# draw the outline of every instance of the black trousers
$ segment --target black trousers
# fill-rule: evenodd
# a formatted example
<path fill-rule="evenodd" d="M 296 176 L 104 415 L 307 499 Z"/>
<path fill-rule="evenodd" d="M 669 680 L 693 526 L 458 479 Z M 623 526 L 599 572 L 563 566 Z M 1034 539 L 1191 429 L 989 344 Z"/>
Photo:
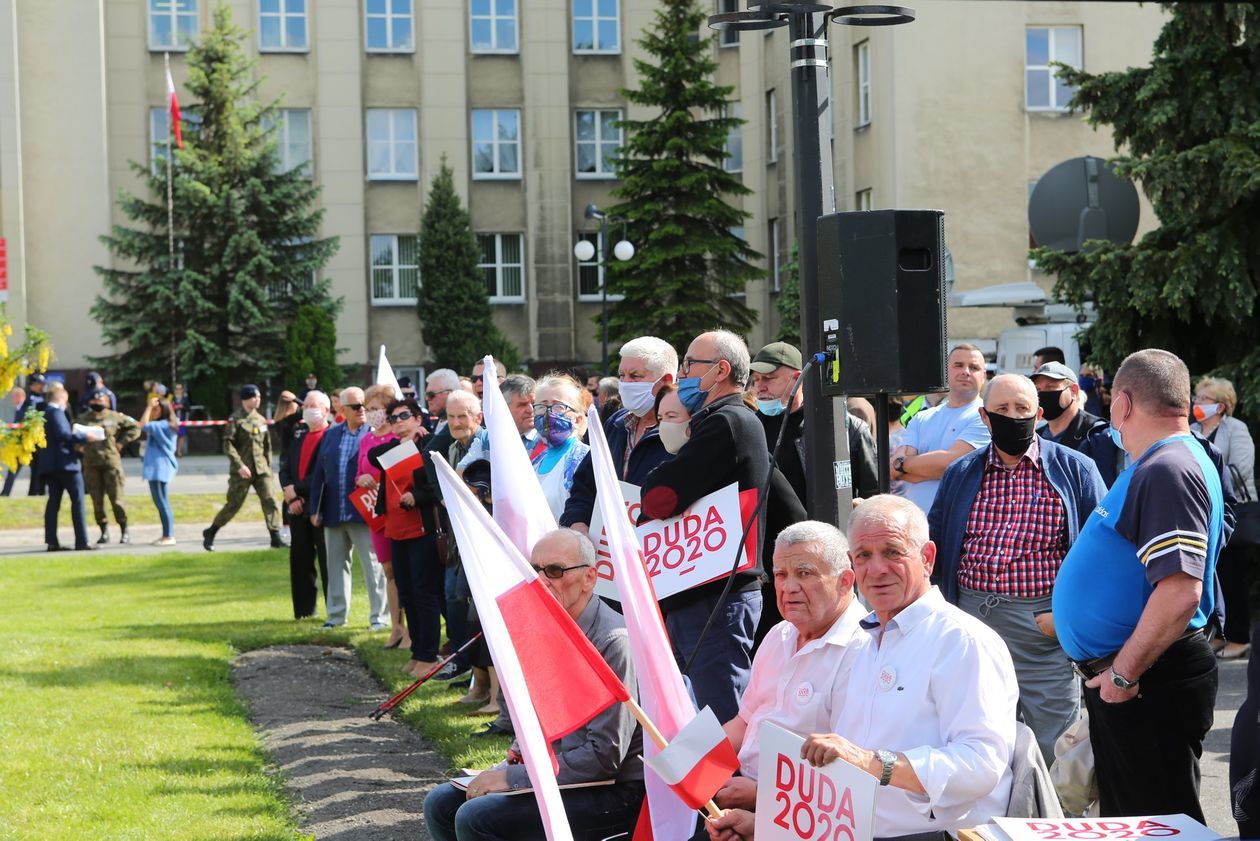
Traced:
<path fill-rule="evenodd" d="M 47 488 L 48 496 L 45 511 L 45 541 L 50 546 L 58 546 L 57 527 L 63 492 L 69 495 L 76 548 L 86 546 L 88 542 L 84 498 L 84 485 L 81 471 L 59 471 L 45 474 L 41 477 L 41 486 Z"/>
<path fill-rule="evenodd" d="M 321 590 L 317 588 L 317 572 L 326 606 L 327 598 L 327 556 L 322 527 L 313 526 L 307 516 L 295 516 L 290 519 L 290 551 L 289 555 L 292 598 L 295 620 L 315 615 L 317 611 L 317 600 Z"/>
<path fill-rule="evenodd" d="M 1229 544 L 1221 551 L 1216 568 L 1223 595 L 1225 611 L 1225 626 L 1222 633 L 1227 642 L 1248 643 L 1251 638 L 1251 604 L 1248 565 L 1254 560 L 1253 547 L 1237 544 Z"/>
<path fill-rule="evenodd" d="M 1205 637 L 1201 634 L 1174 642 L 1140 679 L 1139 695 L 1128 702 L 1113 704 L 1102 701 L 1098 689 L 1084 689 L 1103 817 L 1184 813 L 1198 821 L 1206 822 L 1199 800 L 1200 774 L 1199 762 L 1204 737 L 1212 726 L 1218 679 L 1215 655 Z"/>
<path fill-rule="evenodd" d="M 412 659 L 427 662 L 437 661 L 441 630 L 441 617 L 446 606 L 445 593 L 445 569 L 438 555 L 435 535 L 426 535 L 418 538 L 391 541 L 392 564 L 400 603 L 406 615 L 408 629 L 412 640 L 411 653 Z"/>

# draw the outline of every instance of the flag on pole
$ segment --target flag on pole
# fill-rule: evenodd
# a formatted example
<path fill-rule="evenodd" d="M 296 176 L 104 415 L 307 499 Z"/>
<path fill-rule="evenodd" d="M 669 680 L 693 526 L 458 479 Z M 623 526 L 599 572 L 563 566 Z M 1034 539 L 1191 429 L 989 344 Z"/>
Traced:
<path fill-rule="evenodd" d="M 403 394 L 393 370 L 386 357 L 386 346 L 382 344 L 380 348 L 376 380 L 376 384 L 389 386 L 393 389 L 394 398 L 399 400 L 403 399 Z"/>
<path fill-rule="evenodd" d="M 645 761 L 691 809 L 699 809 L 712 798 L 739 768 L 739 759 L 725 732 L 711 709 L 707 706 L 682 728 L 663 751 Z"/>
<path fill-rule="evenodd" d="M 181 115 L 174 82 L 170 71 L 168 54 L 166 58 L 166 81 L 171 124 L 177 148 L 183 149 L 181 123 Z"/>
<path fill-rule="evenodd" d="M 591 458 L 608 547 L 640 689 L 639 703 L 667 741 L 672 740 L 696 714 L 694 702 L 684 683 L 672 650 L 655 594 L 643 563 L 641 547 L 625 513 L 625 505 L 605 435 L 596 411 L 593 407 L 588 413 Z M 695 818 L 693 807 L 682 799 L 657 775 L 645 775 L 647 795 L 635 839 L 653 838 L 665 841 L 692 836 Z M 651 740 L 644 739 L 644 757 L 650 762 L 659 750 Z"/>
<path fill-rule="evenodd" d="M 515 442 L 520 440 L 520 434 L 498 385 L 497 370 L 492 356 L 487 355 L 483 362 L 483 407 L 485 424 L 491 444 L 490 454 L 494 518 L 522 555 L 528 558 L 537 539 L 558 527 L 524 446 L 505 445 L 499 442 Z"/>
<path fill-rule="evenodd" d="M 549 841 L 573 841 L 555 777 L 556 766 L 549 743 L 578 728 L 612 704 L 629 699 L 627 690 L 569 615 L 559 605 L 516 548 L 440 454 L 434 457 L 437 475 L 483 631 L 503 689 Z"/>
<path fill-rule="evenodd" d="M 398 481 L 409 476 L 424 465 L 423 457 L 413 441 L 405 440 L 382 454 L 378 460 L 387 477 L 393 480 Z"/>

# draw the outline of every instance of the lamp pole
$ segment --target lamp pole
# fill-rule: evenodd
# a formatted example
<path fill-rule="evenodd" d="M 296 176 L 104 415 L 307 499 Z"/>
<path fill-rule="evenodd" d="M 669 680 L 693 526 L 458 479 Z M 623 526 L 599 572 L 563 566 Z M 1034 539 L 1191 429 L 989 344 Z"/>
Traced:
<path fill-rule="evenodd" d="M 598 251 L 585 240 L 579 241 L 574 248 L 574 253 L 579 262 L 588 262 L 595 260 L 599 276 L 601 300 L 601 325 L 602 339 L 601 374 L 607 376 L 609 359 L 608 343 L 609 339 L 607 274 L 608 258 L 608 226 L 611 222 L 624 221 L 618 218 L 610 217 L 598 208 L 597 204 L 589 203 L 584 210 L 584 219 L 597 221 L 599 225 L 597 236 Z M 620 261 L 627 261 L 633 257 L 635 249 L 633 245 L 623 237 L 613 249 L 613 255 Z"/>

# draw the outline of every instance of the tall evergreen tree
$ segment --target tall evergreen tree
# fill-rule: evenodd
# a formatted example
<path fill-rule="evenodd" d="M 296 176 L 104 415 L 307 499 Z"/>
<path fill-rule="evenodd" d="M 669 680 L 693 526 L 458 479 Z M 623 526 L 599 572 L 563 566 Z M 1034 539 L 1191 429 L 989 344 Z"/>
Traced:
<path fill-rule="evenodd" d="M 728 133 L 744 121 L 728 115 L 733 87 L 715 85 L 714 37 L 705 25 L 706 13 L 694 0 L 665 0 L 656 11 L 655 24 L 638 42 L 654 60 L 635 60 L 641 88 L 621 91 L 630 103 L 653 110 L 651 119 L 623 121 L 626 137 L 616 167 L 622 185 L 613 192 L 622 202 L 607 212 L 626 220 L 627 233 L 636 245 L 636 257 L 624 263 L 608 256 L 608 292 L 625 297 L 610 307 L 609 331 L 614 343 L 650 333 L 683 348 L 699 333 L 718 326 L 744 333 L 756 320 L 756 314 L 738 297 L 748 281 L 764 276 L 764 270 L 750 262 L 762 257 L 731 230 L 743 224 L 749 215 L 724 201 L 750 194 L 736 175 L 723 170 Z"/>
<path fill-rule="evenodd" d="M 1087 337 L 1095 357 L 1111 370 L 1131 351 L 1145 347 L 1160 347 L 1179 354 L 1195 374 L 1215 371 L 1234 380 L 1244 412 L 1260 412 L 1260 324 L 1256 298 L 1260 287 L 1260 66 L 1260 5 L 1221 3 L 1165 3 L 1169 18 L 1155 44 L 1151 66 L 1093 75 L 1061 66 L 1060 76 L 1079 89 L 1071 104 L 1087 110 L 1090 124 L 1112 126 L 1119 156 L 1115 171 L 1140 182 L 1160 225 L 1127 247 L 1102 242 L 1073 256 L 1040 248 L 1032 253 L 1044 271 L 1057 272 L 1056 295 L 1076 305 L 1092 299 L 1098 316 Z"/>
<path fill-rule="evenodd" d="M 97 266 L 107 293 L 98 297 L 91 311 L 113 353 L 93 361 L 110 372 L 111 381 L 135 382 L 168 373 L 174 364 L 179 377 L 200 386 L 199 399 L 215 405 L 225 398 L 227 384 L 275 377 L 282 370 L 286 329 L 302 306 L 316 306 L 332 317 L 341 305 L 329 298 L 330 281 L 313 279 L 339 247 L 336 238 L 317 238 L 324 211 L 315 208 L 320 189 L 299 167 L 281 172 L 273 124 L 277 115 L 277 103 L 258 103 L 255 64 L 241 49 L 246 33 L 232 23 L 228 7 L 222 4 L 213 10 L 213 24 L 187 52 L 188 88 L 193 100 L 185 110 L 184 149 L 173 149 L 175 261 L 169 259 L 165 161 L 131 164 L 133 171 L 145 181 L 150 198 L 123 191 L 118 202 L 135 227 L 116 226 L 102 240 L 114 255 L 116 267 Z"/>
<path fill-rule="evenodd" d="M 417 292 L 417 313 L 422 325 L 422 336 L 436 366 L 469 373 L 475 363 L 490 353 L 512 370 L 519 365 L 517 350 L 493 322 L 486 276 L 480 267 L 481 253 L 468 211 L 463 207 L 455 190 L 453 172 L 444 159 L 432 183 L 422 221 L 418 244 L 419 288 Z"/>
<path fill-rule="evenodd" d="M 282 381 L 291 384 L 301 382 L 308 373 L 314 373 L 323 390 L 334 387 L 343 381 L 341 368 L 337 363 L 337 355 L 335 325 L 333 318 L 327 311 L 317 306 L 306 304 L 299 308 L 294 319 L 287 327 Z"/>

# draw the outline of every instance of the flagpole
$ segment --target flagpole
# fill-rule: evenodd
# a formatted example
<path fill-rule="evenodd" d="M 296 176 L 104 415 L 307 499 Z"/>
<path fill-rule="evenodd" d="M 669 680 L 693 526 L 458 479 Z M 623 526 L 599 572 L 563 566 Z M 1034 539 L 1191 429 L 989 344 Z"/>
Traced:
<path fill-rule="evenodd" d="M 173 209 L 173 165 L 174 143 L 174 116 L 171 112 L 169 101 L 167 105 L 168 139 L 168 153 L 166 157 L 166 183 L 168 222 L 168 275 L 175 270 L 175 257 Z M 172 320 L 171 331 L 170 356 L 171 386 L 173 390 L 176 379 L 176 346 L 174 322 Z M 165 67 L 168 77 L 170 76 L 170 62 L 169 51 L 164 54 Z"/>
<path fill-rule="evenodd" d="M 623 703 L 627 705 L 633 715 L 653 741 L 658 749 L 663 750 L 667 747 L 667 742 L 663 735 L 639 705 L 633 698 L 628 698 Z M 705 805 L 705 811 L 713 818 L 719 818 L 723 813 L 713 800 L 709 800 Z"/>

